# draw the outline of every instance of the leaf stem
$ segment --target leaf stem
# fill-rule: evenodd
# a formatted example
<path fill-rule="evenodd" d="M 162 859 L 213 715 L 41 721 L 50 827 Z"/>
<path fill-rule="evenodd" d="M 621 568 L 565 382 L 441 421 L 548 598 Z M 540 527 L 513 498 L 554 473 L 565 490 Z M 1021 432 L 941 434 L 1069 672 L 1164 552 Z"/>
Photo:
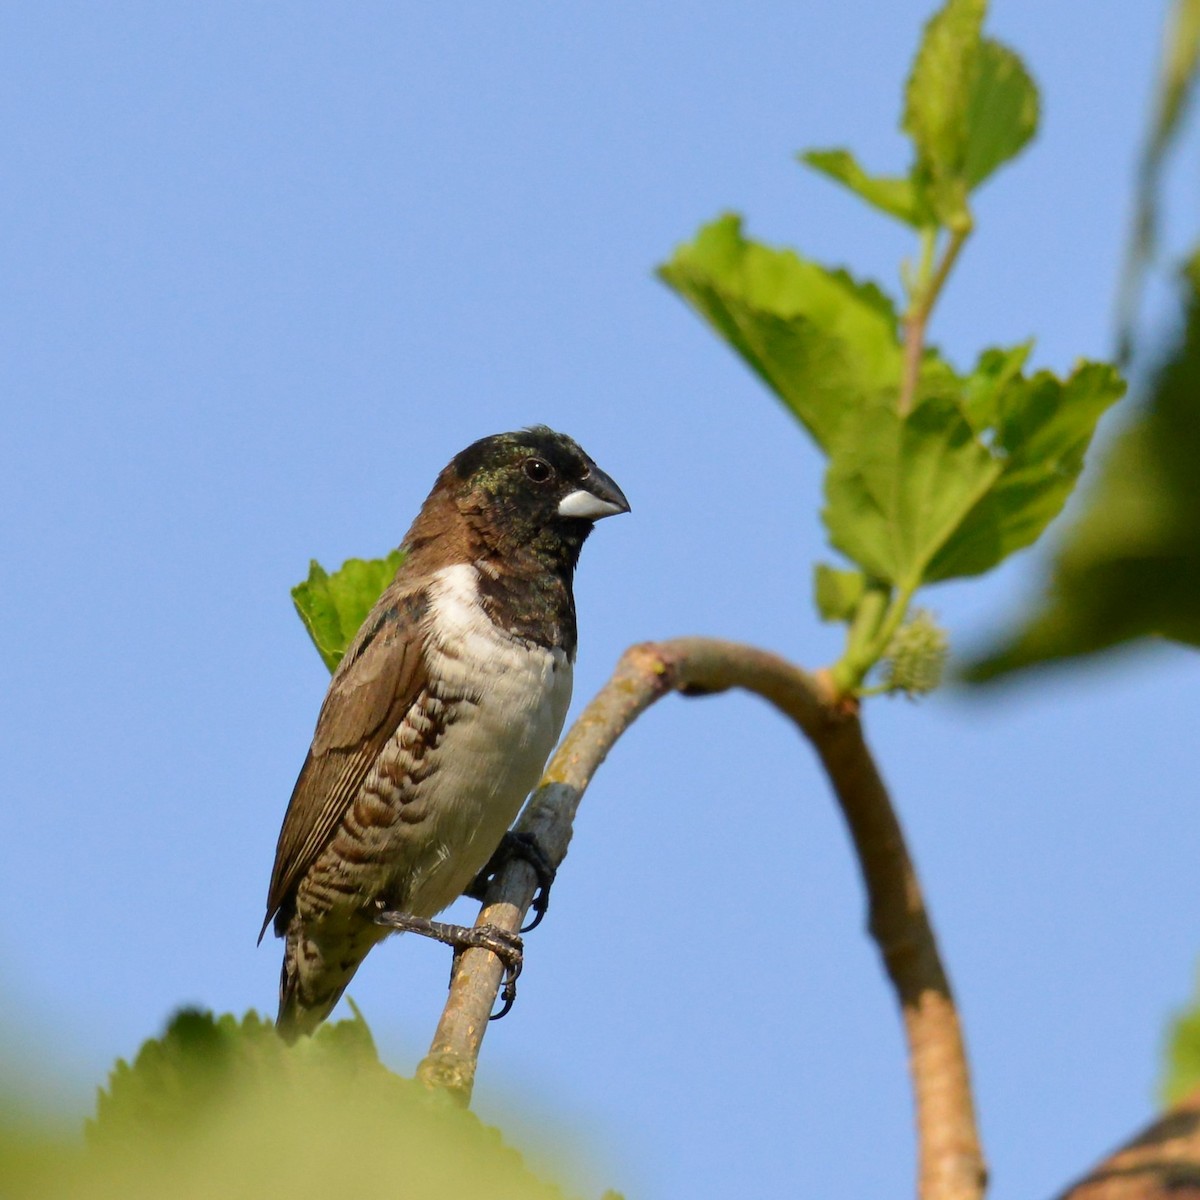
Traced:
<path fill-rule="evenodd" d="M 895 590 L 881 584 L 870 588 L 864 597 L 849 633 L 845 655 L 828 670 L 835 690 L 840 697 L 861 697 L 874 693 L 863 690 L 863 680 L 885 654 L 897 630 L 906 618 L 910 604 L 921 583 L 919 578 Z"/>
<path fill-rule="evenodd" d="M 936 268 L 932 266 L 935 254 L 936 230 L 931 227 L 922 231 L 922 255 L 917 284 L 913 291 L 908 310 L 903 318 L 904 340 L 904 359 L 898 410 L 902 417 L 908 415 L 915 405 L 928 321 L 942 289 L 971 231 L 971 225 L 967 224 L 963 228 L 950 231 L 945 250 Z"/>
<path fill-rule="evenodd" d="M 890 609 L 891 589 L 888 585 L 876 582 L 868 584 L 847 634 L 846 648 L 841 658 L 829 671 L 838 696 L 853 696 L 858 694 L 863 680 L 879 658 L 873 649 L 878 639 L 878 632 Z"/>
<path fill-rule="evenodd" d="M 886 654 L 894 636 L 906 617 L 912 600 L 919 586 L 919 581 L 905 585 L 897 590 L 893 597 L 886 613 L 877 630 L 876 636 L 871 645 L 872 666 Z"/>

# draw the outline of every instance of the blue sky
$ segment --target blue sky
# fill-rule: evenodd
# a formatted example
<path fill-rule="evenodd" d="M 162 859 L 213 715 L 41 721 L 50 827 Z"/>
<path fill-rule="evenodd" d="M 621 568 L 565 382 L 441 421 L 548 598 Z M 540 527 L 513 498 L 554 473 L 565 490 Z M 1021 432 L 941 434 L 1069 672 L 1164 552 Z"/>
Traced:
<path fill-rule="evenodd" d="M 315 556 L 328 566 L 395 546 L 445 460 L 477 436 L 540 421 L 571 432 L 625 489 L 634 513 L 599 527 L 576 581 L 581 627 L 576 712 L 630 641 L 692 632 L 752 640 L 815 667 L 834 657 L 838 639 L 810 611 L 810 563 L 827 554 L 819 524 L 820 462 L 786 412 L 651 274 L 656 263 L 722 209 L 743 211 L 752 234 L 894 285 L 908 237 L 792 161 L 798 148 L 849 144 L 875 169 L 902 169 L 908 151 L 895 129 L 902 81 L 928 5 L 910 0 L 785 3 L 17 5 L 0 14 L 4 135 L 0 375 L 8 413 L 0 453 L 6 656 L 0 699 L 5 836 L 0 875 L 0 989 L 13 1062 L 52 1056 L 50 1091 L 81 1114 L 113 1057 L 130 1054 L 181 1003 L 273 1010 L 279 947 L 255 945 L 278 827 L 328 679 L 287 594 Z M 487 1034 L 477 1106 L 590 1194 L 612 1185 L 635 1197 L 902 1194 L 913 1174 L 910 1103 L 897 1016 L 864 928 L 863 900 L 844 834 L 811 755 L 783 722 L 750 698 L 664 701 L 625 738 L 588 792 L 548 922 L 531 937 L 517 1010 Z M 977 698 L 950 690 L 923 704 L 871 703 L 866 726 L 907 827 L 966 1022 L 996 1200 L 1051 1193 L 1150 1115 L 1165 1020 L 1191 993 L 1200 938 L 1195 912 L 1197 670 L 1193 655 L 1159 647 Z M 1161 5 L 1001 0 L 989 28 L 1023 54 L 1044 92 L 1041 138 L 979 196 L 978 227 L 931 331 L 953 360 L 1036 335 L 1039 366 L 1111 353 L 1115 288 L 1160 32 Z M 376 950 L 352 987 L 391 1065 L 410 1073 L 432 1033 L 449 969 L 444 950 L 409 937 Z M 1030 553 L 983 582 L 940 587 L 925 597 L 964 648 L 1006 625 L 1039 575 Z M 1195 175 L 1174 180 L 1172 231 L 1191 233 Z"/>

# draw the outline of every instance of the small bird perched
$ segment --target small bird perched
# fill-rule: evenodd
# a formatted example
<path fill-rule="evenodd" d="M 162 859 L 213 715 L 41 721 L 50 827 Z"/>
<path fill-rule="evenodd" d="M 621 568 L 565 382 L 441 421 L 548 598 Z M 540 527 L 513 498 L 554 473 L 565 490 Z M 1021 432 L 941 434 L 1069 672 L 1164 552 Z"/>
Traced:
<path fill-rule="evenodd" d="M 630 510 L 622 491 L 569 437 L 539 426 L 480 439 L 459 454 L 441 473 L 401 546 L 407 556 L 348 647 L 330 683 L 307 758 L 296 782 L 279 837 L 262 935 L 270 922 L 285 942 L 277 1026 L 288 1040 L 312 1031 L 330 1013 L 368 951 L 389 933 L 379 915 L 431 918 L 467 890 L 499 846 L 557 742 L 569 703 L 577 637 L 572 578 L 581 548 L 596 519 Z"/>

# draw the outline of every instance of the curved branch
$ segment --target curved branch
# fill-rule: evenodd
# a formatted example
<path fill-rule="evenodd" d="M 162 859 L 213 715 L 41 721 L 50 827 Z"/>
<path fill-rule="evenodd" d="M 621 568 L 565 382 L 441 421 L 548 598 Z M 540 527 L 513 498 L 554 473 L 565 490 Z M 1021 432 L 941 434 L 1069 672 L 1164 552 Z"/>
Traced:
<path fill-rule="evenodd" d="M 888 795 L 864 740 L 856 709 L 837 700 L 828 679 L 807 674 L 778 656 L 745 645 L 702 638 L 686 638 L 633 646 L 623 654 L 611 679 L 589 704 L 557 750 L 517 827 L 535 835 L 556 866 L 566 855 L 577 807 L 591 778 L 619 737 L 646 708 L 672 690 L 689 696 L 742 688 L 759 695 L 792 720 L 813 745 L 829 778 L 850 831 L 868 893 L 870 927 L 902 1009 L 914 1089 L 919 1148 L 919 1196 L 924 1200 L 971 1200 L 982 1195 L 985 1174 L 959 1020 L 912 863 Z M 504 968 L 488 950 L 465 951 L 428 1056 L 417 1072 L 426 1084 L 447 1089 L 463 1104 L 469 1103 L 478 1053 Z M 518 930 L 537 887 L 532 867 L 519 859 L 508 865 L 494 881 L 477 923 Z"/>
<path fill-rule="evenodd" d="M 1161 1115 L 1059 1196 L 1056 1200 L 1182 1200 L 1189 1192 L 1194 1195 L 1200 1187 L 1200 1089 L 1195 1089 Z"/>

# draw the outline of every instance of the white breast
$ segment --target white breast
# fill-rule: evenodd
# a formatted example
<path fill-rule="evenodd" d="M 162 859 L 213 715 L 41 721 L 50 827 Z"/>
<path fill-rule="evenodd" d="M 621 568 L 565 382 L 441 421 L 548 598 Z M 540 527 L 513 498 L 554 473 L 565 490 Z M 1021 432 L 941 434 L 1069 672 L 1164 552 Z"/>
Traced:
<path fill-rule="evenodd" d="M 459 710 L 434 754 L 433 770 L 421 789 L 430 789 L 427 838 L 409 897 L 409 910 L 418 915 L 434 915 L 460 895 L 486 862 L 537 781 L 560 734 L 571 697 L 572 666 L 565 652 L 533 645 L 510 636 L 494 624 L 480 603 L 477 568 L 463 564 L 445 568 L 434 575 L 426 624 L 427 665 L 430 677 L 438 681 L 435 692 Z"/>

